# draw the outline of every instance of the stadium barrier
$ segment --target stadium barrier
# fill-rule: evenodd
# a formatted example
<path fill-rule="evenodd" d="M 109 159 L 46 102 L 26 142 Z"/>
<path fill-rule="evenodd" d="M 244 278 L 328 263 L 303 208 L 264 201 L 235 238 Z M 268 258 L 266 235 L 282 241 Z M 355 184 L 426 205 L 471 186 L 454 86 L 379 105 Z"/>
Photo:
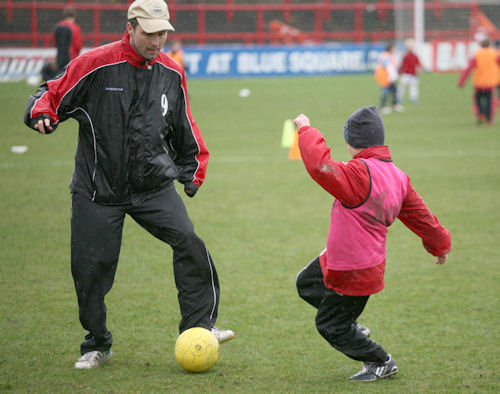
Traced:
<path fill-rule="evenodd" d="M 383 44 L 333 44 L 331 45 L 306 45 L 272 46 L 261 45 L 247 46 L 196 46 L 184 48 L 184 60 L 189 78 L 236 78 L 261 77 L 350 74 L 369 73 L 373 71 L 380 55 L 384 48 Z M 426 70 L 434 72 L 456 72 L 466 67 L 475 50 L 479 47 L 478 42 L 454 40 L 452 41 L 433 41 L 419 48 L 419 56 Z M 0 48 L 0 81 L 8 81 L 28 79 L 38 76 L 44 63 L 55 57 L 54 48 Z M 402 55 L 402 47 L 396 53 L 397 57 Z"/>

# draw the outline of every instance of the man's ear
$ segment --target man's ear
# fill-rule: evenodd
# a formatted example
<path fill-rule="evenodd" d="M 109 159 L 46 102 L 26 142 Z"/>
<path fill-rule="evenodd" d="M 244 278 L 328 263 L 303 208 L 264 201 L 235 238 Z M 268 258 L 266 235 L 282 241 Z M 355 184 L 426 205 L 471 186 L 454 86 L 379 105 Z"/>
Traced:
<path fill-rule="evenodd" d="M 126 27 L 127 32 L 129 35 L 133 35 L 132 34 L 134 30 L 134 29 L 131 23 L 129 22 L 127 22 Z"/>

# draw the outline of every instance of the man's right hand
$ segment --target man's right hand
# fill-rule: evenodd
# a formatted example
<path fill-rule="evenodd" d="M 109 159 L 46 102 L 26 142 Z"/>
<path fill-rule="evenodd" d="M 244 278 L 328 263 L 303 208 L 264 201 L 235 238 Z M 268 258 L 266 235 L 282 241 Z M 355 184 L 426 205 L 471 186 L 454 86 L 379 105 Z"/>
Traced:
<path fill-rule="evenodd" d="M 306 126 L 310 126 L 310 122 L 309 118 L 305 115 L 304 114 L 300 114 L 295 118 L 294 123 L 297 129 L 299 129 L 302 127 Z"/>
<path fill-rule="evenodd" d="M 38 131 L 42 134 L 49 134 L 54 130 L 50 117 L 47 115 L 42 115 L 32 120 L 32 128 Z"/>
<path fill-rule="evenodd" d="M 441 256 L 438 256 L 436 263 L 437 264 L 444 264 L 446 261 L 448 257 L 448 253 L 445 254 Z"/>

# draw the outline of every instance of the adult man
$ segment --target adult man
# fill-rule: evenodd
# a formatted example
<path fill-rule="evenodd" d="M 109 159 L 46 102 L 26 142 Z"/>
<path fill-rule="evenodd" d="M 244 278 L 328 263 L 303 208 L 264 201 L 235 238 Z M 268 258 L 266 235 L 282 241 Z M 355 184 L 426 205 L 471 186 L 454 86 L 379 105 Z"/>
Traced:
<path fill-rule="evenodd" d="M 80 26 L 75 22 L 76 16 L 76 12 L 74 8 L 68 5 L 63 11 L 63 20 L 58 23 L 54 29 L 54 36 L 57 52 L 55 61 L 45 64 L 41 72 L 43 80 L 49 80 L 56 76 L 70 61 L 78 56 L 82 48 L 82 39 Z"/>
<path fill-rule="evenodd" d="M 317 309 L 316 326 L 319 333 L 336 349 L 353 359 L 363 362 L 363 368 L 350 379 L 357 381 L 372 381 L 394 375 L 398 370 L 396 362 L 380 345 L 368 339 L 369 329 L 358 324 L 356 320 L 364 309 L 370 295 L 377 293 L 384 288 L 387 228 L 398 218 L 421 238 L 427 251 L 437 257 L 437 264 L 444 264 L 451 249 L 451 239 L 449 231 L 439 223 L 412 186 L 409 177 L 392 163 L 390 149 L 384 145 L 385 132 L 382 119 L 376 107 L 370 106 L 355 111 L 347 120 L 344 127 L 344 138 L 353 160 L 342 162 L 332 160 L 329 149 L 319 130 L 312 128 L 308 118 L 301 114 L 294 121 L 299 131 L 299 148 L 307 171 L 316 182 L 336 198 L 331 212 L 330 225 L 326 249 L 297 275 L 297 287 L 299 296 Z"/>
<path fill-rule="evenodd" d="M 130 4 L 125 34 L 122 40 L 89 51 L 71 62 L 62 76 L 41 86 L 28 102 L 24 123 L 43 134 L 53 132 L 59 122 L 71 117 L 79 121 L 79 139 L 72 182 L 71 255 L 72 272 L 78 298 L 80 321 L 88 332 L 81 346 L 81 356 L 75 364 L 75 368 L 93 368 L 108 360 L 111 355 L 112 336 L 106 325 L 106 309 L 103 298 L 111 288 L 118 261 L 124 217 L 127 213 L 146 230 L 172 247 L 175 279 L 182 318 L 179 327 L 180 332 L 195 326 L 212 329 L 220 343 L 235 337 L 232 331 L 215 329 L 219 298 L 219 285 L 216 271 L 206 246 L 196 234 L 184 205 L 173 184 L 175 179 L 182 183 L 186 194 L 192 198 L 203 182 L 209 155 L 200 132 L 191 114 L 184 74 L 181 68 L 161 51 L 167 37 L 167 31 L 172 31 L 167 4 L 162 0 L 138 0 Z"/>
<path fill-rule="evenodd" d="M 498 79 L 498 74 L 500 66 L 500 56 L 495 49 L 491 48 L 489 39 L 484 39 L 481 43 L 481 47 L 475 52 L 474 56 L 470 61 L 468 67 L 461 73 L 458 86 L 463 87 L 470 73 L 474 71 L 473 83 L 474 89 L 474 96 L 475 114 L 478 124 L 492 124 L 495 107 L 493 104 L 494 98 L 494 90 L 497 85 Z"/>

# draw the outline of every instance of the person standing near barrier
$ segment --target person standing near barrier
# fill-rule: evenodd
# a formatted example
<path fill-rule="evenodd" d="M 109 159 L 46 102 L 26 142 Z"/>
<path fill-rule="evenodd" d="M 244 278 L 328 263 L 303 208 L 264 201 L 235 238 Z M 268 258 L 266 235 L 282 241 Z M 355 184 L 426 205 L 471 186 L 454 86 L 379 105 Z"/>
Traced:
<path fill-rule="evenodd" d="M 111 289 L 118 262 L 125 214 L 129 215 L 151 234 L 172 247 L 174 271 L 181 314 L 179 332 L 195 326 L 210 329 L 221 343 L 234 337 L 232 330 L 220 330 L 214 327 L 217 316 L 219 300 L 219 284 L 216 270 L 206 245 L 196 234 L 183 202 L 174 185 L 174 179 L 183 184 L 187 196 L 194 197 L 204 180 L 209 154 L 201 134 L 191 112 L 184 73 L 180 66 L 162 52 L 169 31 L 173 31 L 167 5 L 163 0 L 136 0 L 129 7 L 126 29 L 122 40 L 93 49 L 70 62 L 64 75 L 41 86 L 29 100 L 24 120 L 27 125 L 43 134 L 52 133 L 60 122 L 72 117 L 79 122 L 79 136 L 72 182 L 71 249 L 71 268 L 78 300 L 80 321 L 87 334 L 80 348 L 81 355 L 74 368 L 87 369 L 99 366 L 111 357 L 112 335 L 106 324 L 105 296 Z"/>
<path fill-rule="evenodd" d="M 489 39 L 484 39 L 481 43 L 481 47 L 476 51 L 467 68 L 461 74 L 458 83 L 458 87 L 463 87 L 470 73 L 473 72 L 474 102 L 474 110 L 478 125 L 485 124 L 492 125 L 495 109 L 494 102 L 494 91 L 498 82 L 498 75 L 500 64 L 500 54 L 494 49 L 490 47 L 491 44 Z"/>
<path fill-rule="evenodd" d="M 54 29 L 54 36 L 56 48 L 56 59 L 52 62 L 46 63 L 42 69 L 41 73 L 43 80 L 47 81 L 53 78 L 63 70 L 70 61 L 78 56 L 82 48 L 82 38 L 80 26 L 75 22 L 76 16 L 76 12 L 74 8 L 68 5 L 63 11 L 63 17 L 64 19 L 57 24 Z"/>
<path fill-rule="evenodd" d="M 299 133 L 299 145 L 302 159 L 309 175 L 335 199 L 332 209 L 326 249 L 297 275 L 296 285 L 300 297 L 317 309 L 315 322 L 317 330 L 331 346 L 352 359 L 364 362 L 362 369 L 349 379 L 356 381 L 372 381 L 389 377 L 397 373 L 398 369 L 394 358 L 379 345 L 368 338 L 370 330 L 357 322 L 370 296 L 383 290 L 386 259 L 387 228 L 398 218 L 412 231 L 420 237 L 426 250 L 437 258 L 437 264 L 444 264 L 451 249 L 450 232 L 441 225 L 412 186 L 409 177 L 392 162 L 391 153 L 388 147 L 384 146 L 385 132 L 382 117 L 375 106 L 362 107 L 350 115 L 345 123 L 343 133 L 352 160 L 342 162 L 334 161 L 320 131 L 311 127 L 309 118 L 301 113 L 294 121 Z"/>

